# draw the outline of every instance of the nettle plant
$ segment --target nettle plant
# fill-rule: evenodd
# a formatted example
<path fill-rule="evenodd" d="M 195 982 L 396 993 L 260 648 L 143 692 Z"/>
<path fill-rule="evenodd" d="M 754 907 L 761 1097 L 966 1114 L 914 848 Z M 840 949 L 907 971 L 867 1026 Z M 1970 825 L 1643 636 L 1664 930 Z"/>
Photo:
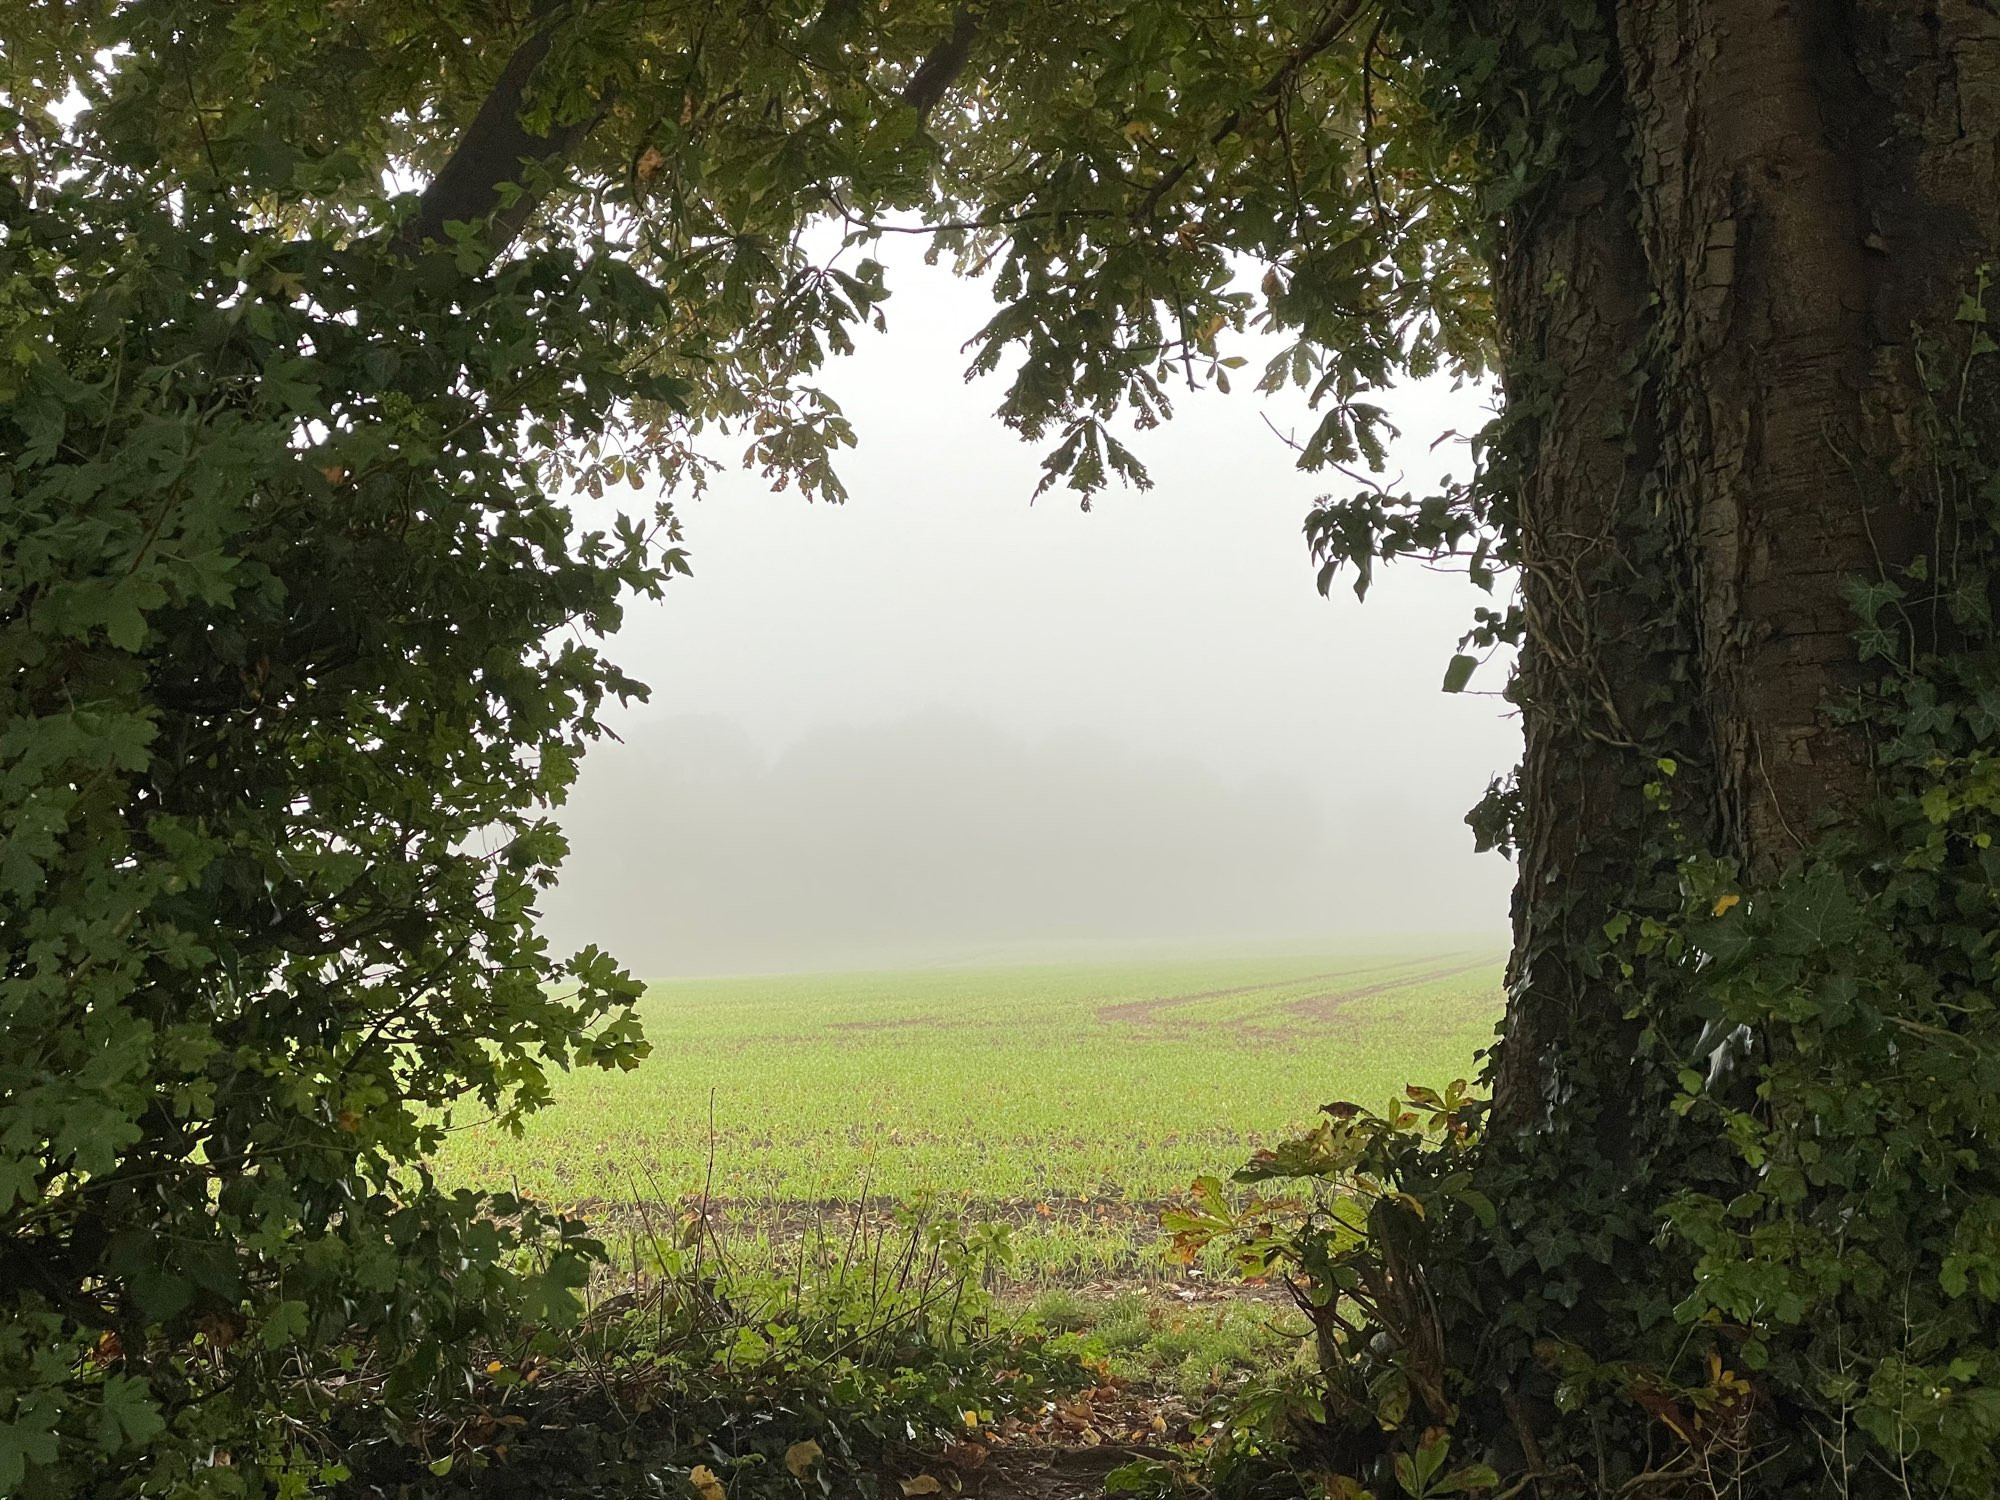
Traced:
<path fill-rule="evenodd" d="M 528 249 L 487 272 L 478 254 L 411 260 L 380 235 L 260 228 L 225 193 L 164 192 L 149 171 L 16 116 L 0 199 L 0 1018 L 0 1494 L 238 1493 L 272 1471 L 292 1491 L 338 1467 L 302 1437 L 330 1405 L 362 1395 L 395 1411 L 453 1376 L 451 1350 L 567 1320 L 596 1247 L 575 1224 L 514 1197 L 443 1191 L 423 1166 L 445 1130 L 476 1115 L 512 1125 L 549 1098 L 552 1068 L 634 1066 L 646 1050 L 630 1007 L 638 986 L 599 952 L 559 960 L 534 931 L 534 904 L 564 847 L 545 813 L 569 785 L 604 702 L 640 691 L 588 644 L 616 625 L 621 596 L 653 593 L 681 562 L 669 517 L 585 533 L 559 497 L 565 477 L 550 454 L 586 452 L 615 402 L 643 394 L 609 353 L 652 307 L 653 288 L 588 247 Z"/>

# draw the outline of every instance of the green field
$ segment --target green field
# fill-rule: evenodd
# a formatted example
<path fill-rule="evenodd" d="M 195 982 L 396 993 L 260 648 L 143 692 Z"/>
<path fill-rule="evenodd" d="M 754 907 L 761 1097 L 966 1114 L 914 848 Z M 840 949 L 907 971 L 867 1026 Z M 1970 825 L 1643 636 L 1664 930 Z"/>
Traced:
<path fill-rule="evenodd" d="M 1114 1273 L 1142 1263 L 1159 1204 L 1203 1172 L 1232 1170 L 1250 1151 L 1337 1096 L 1380 1105 L 1409 1081 L 1438 1085 L 1470 1073 L 1500 1009 L 1500 958 L 1489 949 L 1438 945 L 1429 949 L 1218 960 L 676 981 L 651 985 L 642 1008 L 654 1054 L 635 1074 L 569 1076 L 520 1140 L 483 1125 L 457 1130 L 436 1164 L 447 1182 L 520 1189 L 614 1227 L 708 1198 L 735 1227 L 766 1235 L 842 1212 L 857 1200 L 894 1201 L 928 1190 L 967 1215 L 1014 1220 L 1040 1273 Z"/>

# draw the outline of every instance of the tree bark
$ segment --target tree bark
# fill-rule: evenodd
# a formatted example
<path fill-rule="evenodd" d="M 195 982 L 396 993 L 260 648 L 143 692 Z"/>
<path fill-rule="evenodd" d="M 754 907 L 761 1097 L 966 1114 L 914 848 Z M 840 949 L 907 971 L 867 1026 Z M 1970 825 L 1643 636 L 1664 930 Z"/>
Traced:
<path fill-rule="evenodd" d="M 1826 704 L 1865 681 L 1846 587 L 1900 568 L 1938 543 L 1921 479 L 1926 463 L 1912 328 L 1944 326 L 1981 265 L 2000 254 L 2000 16 L 1972 0 L 1876 0 L 1848 5 L 1796 0 L 1615 0 L 1608 8 L 1621 68 L 1570 135 L 1580 146 L 1549 200 L 1505 229 L 1496 268 L 1496 303 L 1511 402 L 1540 404 L 1520 492 L 1528 639 L 1523 648 L 1522 850 L 1508 1019 L 1494 1072 L 1496 1122 L 1532 1127 L 1561 1096 L 1560 1054 L 1605 1047 L 1626 1026 L 1585 961 L 1600 927 L 1644 880 L 1645 784 L 1658 754 L 1680 761 L 1673 797 L 1689 842 L 1734 857 L 1749 878 L 1770 878 L 1825 825 L 1853 815 L 1870 788 L 1866 744 L 1825 721 Z"/>
<path fill-rule="evenodd" d="M 604 117 L 610 102 L 608 92 L 589 116 L 553 125 L 545 134 L 528 130 L 522 119 L 531 82 L 549 54 L 554 37 L 553 3 L 536 6 L 536 28 L 517 46 L 445 164 L 421 193 L 416 212 L 400 231 L 400 242 L 407 251 L 445 240 L 447 225 L 454 222 L 484 224 L 489 248 L 498 256 L 521 234 L 546 195 L 546 183 L 536 179 L 560 166 Z M 508 183 L 522 189 L 509 198 L 502 191 Z"/>
<path fill-rule="evenodd" d="M 1499 1050 L 1494 1090 L 1497 1121 L 1504 1128 L 1535 1127 L 1572 1094 L 1561 1062 L 1565 1038 L 1619 1016 L 1582 957 L 1603 920 L 1603 891 L 1624 889 L 1641 849 L 1635 825 L 1641 794 L 1633 773 L 1647 714 L 1638 698 L 1661 667 L 1652 657 L 1676 632 L 1659 633 L 1661 600 L 1621 552 L 1655 458 L 1653 435 L 1642 422 L 1644 393 L 1631 383 L 1631 351 L 1646 345 L 1653 322 L 1647 267 L 1636 225 L 1637 197 L 1617 143 L 1620 100 L 1613 94 L 1574 133 L 1596 147 L 1548 197 L 1507 228 L 1495 280 L 1495 308 L 1506 351 L 1508 406 L 1533 415 L 1521 433 L 1517 495 L 1527 627 L 1514 694 L 1522 710 L 1524 738 L 1515 933 L 1506 1034 Z"/>
<path fill-rule="evenodd" d="M 1868 415 L 1868 391 L 1894 385 L 1870 325 L 1871 282 L 1863 178 L 1881 112 L 1870 107 L 1839 7 L 1772 0 L 1710 0 L 1699 6 L 1629 0 L 1617 10 L 1642 224 L 1666 337 L 1658 347 L 1663 486 L 1694 525 L 1703 686 L 1709 709 L 1721 848 L 1765 875 L 1866 794 L 1865 746 L 1823 724 L 1824 704 L 1860 680 L 1844 584 L 1907 560 L 1915 525 L 1909 499 L 1870 482 L 1871 457 L 1883 448 Z"/>

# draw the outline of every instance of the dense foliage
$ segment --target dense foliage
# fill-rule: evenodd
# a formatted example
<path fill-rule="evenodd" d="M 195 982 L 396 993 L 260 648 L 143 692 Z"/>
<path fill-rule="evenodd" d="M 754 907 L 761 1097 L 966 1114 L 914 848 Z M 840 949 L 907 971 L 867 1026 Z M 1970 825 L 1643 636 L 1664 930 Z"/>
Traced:
<path fill-rule="evenodd" d="M 297 1440 L 302 1391 L 364 1368 L 389 1412 L 451 1376 L 468 1341 L 565 1319 L 592 1243 L 530 1202 L 439 1193 L 422 1165 L 444 1130 L 475 1115 L 511 1120 L 547 1099 L 549 1067 L 636 1063 L 630 982 L 600 954 L 561 961 L 534 936 L 533 900 L 562 849 L 542 813 L 564 792 L 605 697 L 637 691 L 587 644 L 680 564 L 668 517 L 584 532 L 562 497 L 651 473 L 698 485 L 714 432 L 740 432 L 765 473 L 832 497 L 845 422 L 806 377 L 883 298 L 879 269 L 805 225 L 831 216 L 862 242 L 919 208 L 967 265 L 997 261 L 1004 298 L 979 364 L 1023 354 L 1005 415 L 1056 442 L 1049 473 L 1087 492 L 1136 467 L 1105 424 L 1123 406 L 1163 416 L 1171 379 L 1228 379 L 1214 339 L 1251 306 L 1232 286 L 1232 254 L 1266 254 L 1265 317 L 1318 328 L 1268 378 L 1314 384 L 1330 409 L 1312 452 L 1342 458 L 1366 448 L 1374 415 L 1356 395 L 1400 365 L 1478 359 L 1476 274 L 1442 239 L 1390 234 L 1384 201 L 1418 213 L 1432 178 L 1392 169 L 1372 209 L 1346 198 L 1350 136 L 1308 129 L 1332 159 L 1287 186 L 1250 176 L 1223 190 L 1197 161 L 1275 151 L 1297 122 L 1352 114 L 1369 81 L 1351 60 L 1308 89 L 1294 37 L 1322 56 L 1352 18 L 1306 6 L 1276 31 L 1157 9 L 1119 39 L 1068 6 L 1021 6 L 980 46 L 1010 77 L 975 110 L 935 111 L 966 65 L 963 18 L 941 6 L 781 10 L 610 6 L 513 13 L 150 2 L 6 13 L 4 638 L 7 664 L 0 892 L 8 1050 L 0 1106 L 7 1321 L 0 1343 L 0 1490 L 218 1492 L 306 1481 L 319 1459 Z M 467 203 L 499 212 L 491 233 L 383 180 L 452 185 L 478 160 L 489 92 L 511 146 Z M 503 96 L 523 57 L 535 88 Z M 1338 245 L 1295 231 L 1325 218 Z"/>
<path fill-rule="evenodd" d="M 1859 625 L 1838 717 L 1869 778 L 1864 806 L 1754 863 L 1738 857 L 1757 787 L 1727 786 L 1708 718 L 1743 707 L 1704 651 L 1696 484 L 1679 362 L 1702 334 L 1679 281 L 1643 281 L 1678 248 L 1633 139 L 1674 113 L 1641 4 L 1328 3 L 684 4 L 127 3 L 4 9 L 6 141 L 0 203 L 0 487 L 0 923 L 8 1046 L 0 1095 L 0 1490 L 222 1492 L 310 1478 L 286 1394 L 365 1366 L 390 1407 L 448 1374 L 470 1340 L 564 1318 L 591 1243 L 529 1203 L 439 1195 L 423 1156 L 470 1109 L 510 1119 L 546 1098 L 548 1067 L 637 1061 L 629 981 L 600 954 L 562 964 L 534 937 L 532 902 L 561 848 L 545 823 L 607 696 L 634 691 L 587 643 L 679 565 L 668 517 L 583 531 L 561 497 L 652 475 L 693 488 L 723 433 L 774 481 L 837 498 L 831 457 L 851 436 L 812 372 L 883 314 L 876 238 L 917 231 L 997 290 L 972 368 L 1008 371 L 1002 416 L 1048 448 L 1047 480 L 1090 493 L 1145 473 L 1119 433 L 1165 418 L 1176 382 L 1229 384 L 1229 333 L 1254 325 L 1287 337 L 1260 383 L 1305 388 L 1320 419 L 1297 443 L 1308 468 L 1379 456 L 1374 388 L 1404 373 L 1500 371 L 1507 401 L 1469 480 L 1430 497 L 1364 489 L 1308 518 L 1323 585 L 1396 556 L 1459 557 L 1490 588 L 1520 568 L 1526 603 L 1480 610 L 1446 685 L 1462 688 L 1489 646 L 1524 647 L 1515 693 L 1549 755 L 1477 812 L 1480 839 L 1523 857 L 1501 1120 L 1461 1098 L 1424 1100 L 1440 1142 L 1357 1113 L 1252 1173 L 1307 1178 L 1308 1214 L 1254 1235 L 1262 1263 L 1290 1266 L 1325 1338 L 1320 1389 L 1245 1425 L 1250 1480 L 1433 1494 L 1503 1482 L 1599 1492 L 1986 1493 L 1995 1481 L 1997 1192 L 1991 1172 L 1993 440 L 1988 291 L 1924 326 L 1922 399 L 1897 412 L 1887 473 L 1925 536 L 1847 580 Z M 1616 224 L 1645 315 L 1593 366 L 1564 338 L 1612 324 L 1589 234 Z M 1569 847 L 1547 768 L 1568 760 L 1592 825 Z M 1704 268 L 1752 260 L 1732 222 L 1700 245 Z M 1870 253 L 1914 256 L 1903 226 L 1879 215 Z M 1881 56 L 1903 18 L 1866 5 L 1866 40 Z M 1883 130 L 1912 143 L 1929 127 L 1884 105 Z M 1233 1223 L 1217 1188 L 1203 1234 Z"/>
<path fill-rule="evenodd" d="M 517 1117 L 547 1098 L 550 1067 L 634 1065 L 645 1051 L 626 1009 L 635 987 L 598 953 L 559 962 L 534 933 L 533 904 L 562 850 L 543 812 L 567 787 L 604 699 L 635 690 L 575 632 L 610 629 L 623 591 L 655 589 L 677 558 L 644 529 L 581 535 L 546 481 L 551 432 L 581 440 L 624 383 L 609 355 L 649 302 L 615 263 L 551 249 L 478 282 L 310 233 L 260 232 L 224 197 L 162 202 L 158 181 L 107 153 L 53 139 L 16 114 L 0 229 L 7 329 L 0 469 L 0 682 L 0 903 L 7 1047 L 0 1063 L 0 1209 L 6 1270 L 0 1345 L 0 1492 L 97 1494 L 127 1464 L 152 1488 L 237 1489 L 227 1451 L 279 1379 L 381 1361 L 394 1395 L 452 1377 L 442 1352 L 475 1335 L 565 1316 L 591 1245 L 534 1205 L 434 1190 L 421 1164 L 455 1120 Z M 239 1455 L 285 1465 L 283 1424 L 264 1428 L 278 1450 Z"/>

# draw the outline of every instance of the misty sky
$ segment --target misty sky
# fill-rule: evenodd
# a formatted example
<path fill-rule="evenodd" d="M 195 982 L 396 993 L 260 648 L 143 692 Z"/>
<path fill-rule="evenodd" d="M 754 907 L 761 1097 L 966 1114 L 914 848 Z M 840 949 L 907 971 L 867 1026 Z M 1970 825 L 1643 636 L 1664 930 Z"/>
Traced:
<path fill-rule="evenodd" d="M 1174 422 L 1133 439 L 1157 487 L 1101 495 L 1089 514 L 1054 490 L 1031 505 L 1040 453 L 992 418 L 999 382 L 964 383 L 962 345 L 987 315 L 988 294 L 906 254 L 891 261 L 889 327 L 826 379 L 861 435 L 840 466 L 852 499 L 838 508 L 770 492 L 753 474 L 726 474 L 681 511 L 695 574 L 630 612 L 613 654 L 654 689 L 653 701 L 613 720 L 625 742 L 594 749 L 564 820 L 575 852 L 546 909 L 558 948 L 596 940 L 644 975 L 977 958 L 1132 947 L 1503 930 L 1511 867 L 1472 850 L 1462 813 L 1518 752 L 1517 725 L 1497 696 L 1443 695 L 1437 685 L 1478 594 L 1461 579 L 1407 565 L 1380 576 L 1364 607 L 1344 582 L 1320 599 L 1299 527 L 1311 499 L 1348 481 L 1299 473 L 1272 429 L 1309 431 L 1302 404 L 1238 391 L 1182 398 Z M 1467 463 L 1462 447 L 1432 438 L 1480 424 L 1484 394 L 1438 387 L 1402 392 L 1390 403 L 1405 436 L 1395 463 L 1413 478 Z M 1473 685 L 1498 689 L 1505 674 L 1494 662 Z"/>

